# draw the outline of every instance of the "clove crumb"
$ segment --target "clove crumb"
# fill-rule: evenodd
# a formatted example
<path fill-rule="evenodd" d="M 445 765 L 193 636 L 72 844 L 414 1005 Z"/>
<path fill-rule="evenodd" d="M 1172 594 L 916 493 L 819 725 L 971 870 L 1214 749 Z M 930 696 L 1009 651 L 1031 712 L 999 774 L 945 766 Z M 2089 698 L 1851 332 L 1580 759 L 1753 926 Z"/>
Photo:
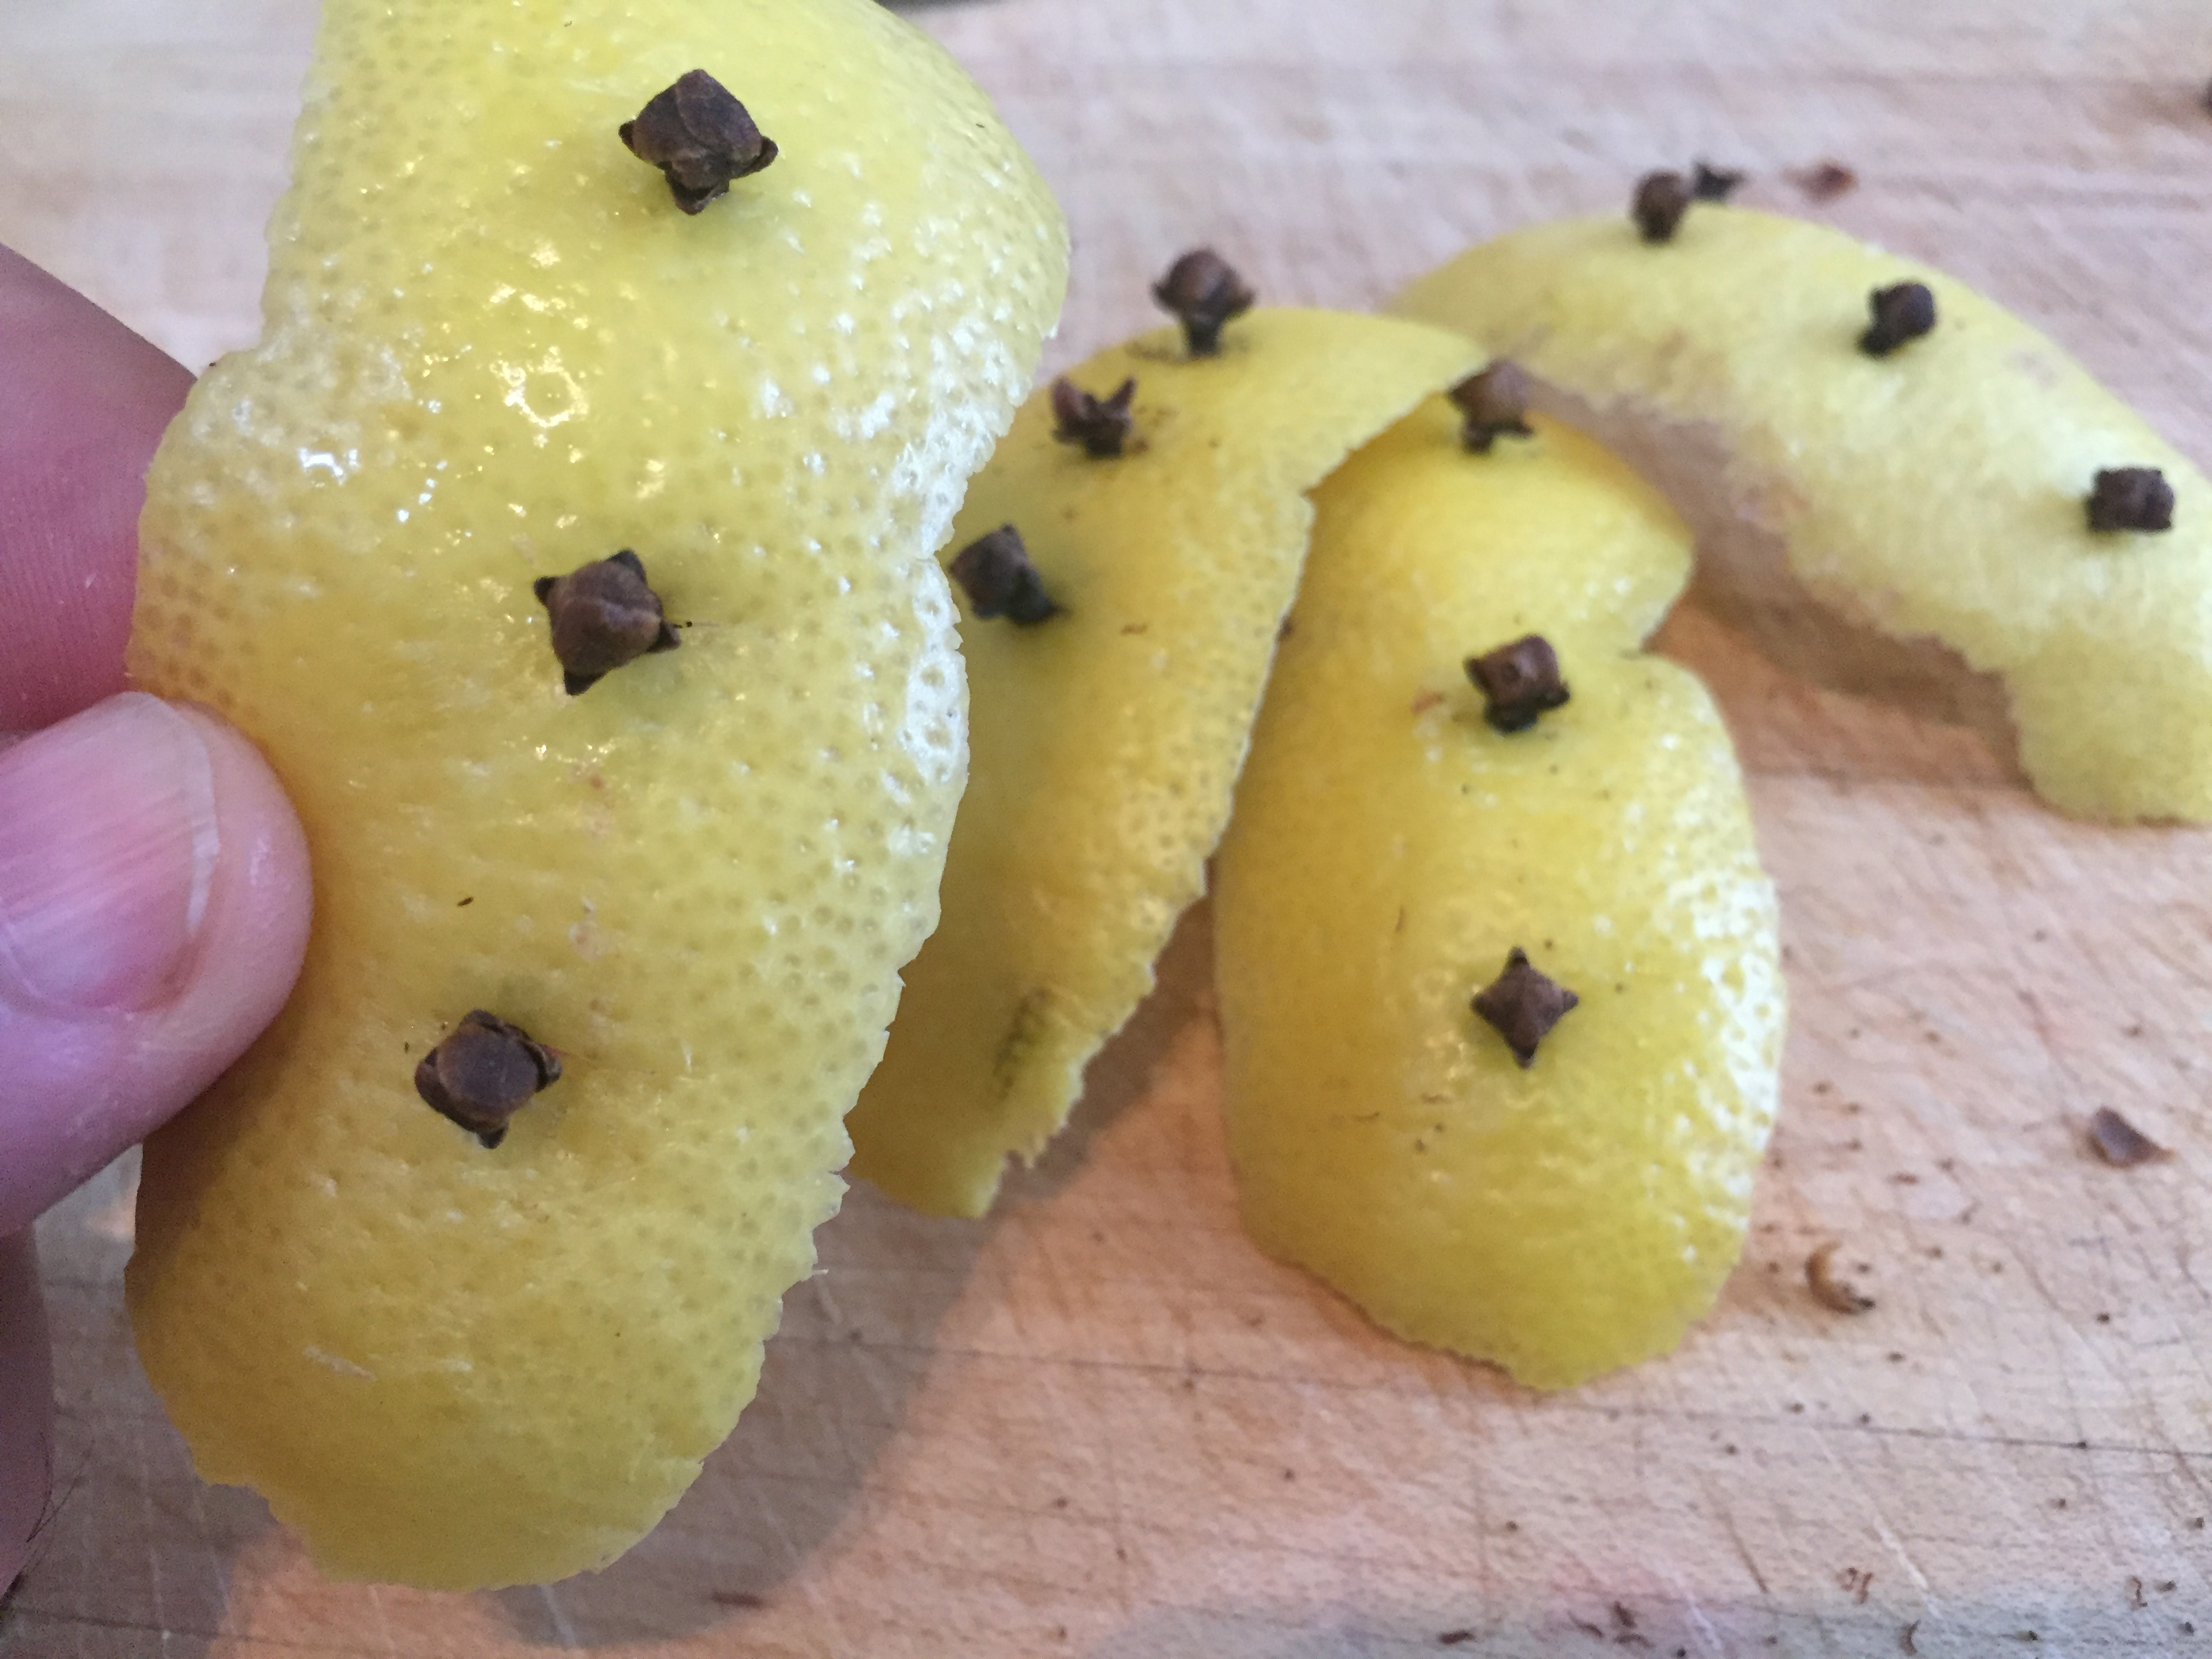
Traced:
<path fill-rule="evenodd" d="M 2088 529 L 2097 532 L 2130 531 L 2158 532 L 2171 529 L 2175 500 L 2173 490 L 2159 469 L 2145 467 L 2099 470 L 2085 504 Z"/>
<path fill-rule="evenodd" d="M 1534 724 L 1540 714 L 1563 706 L 1570 701 L 1570 690 L 1562 678 L 1557 653 L 1543 636 L 1533 634 L 1467 659 L 1463 667 L 1469 679 L 1485 695 L 1485 720 L 1501 733 L 1517 732 Z"/>
<path fill-rule="evenodd" d="M 1120 458 L 1133 429 L 1133 402 L 1137 383 L 1133 377 L 1127 378 L 1104 399 L 1084 390 L 1065 376 L 1054 380 L 1049 396 L 1055 421 L 1054 438 L 1059 442 L 1081 445 L 1093 459 Z"/>
<path fill-rule="evenodd" d="M 1934 295 L 1923 283 L 1905 283 L 1875 290 L 1869 295 L 1870 323 L 1861 337 L 1858 348 L 1868 356 L 1885 357 L 1899 348 L 1932 331 L 1937 319 Z"/>
<path fill-rule="evenodd" d="M 1577 994 L 1534 968 L 1522 948 L 1513 947 L 1500 976 L 1472 1000 L 1473 1011 L 1498 1032 L 1522 1069 L 1531 1066 L 1540 1042 L 1579 1001 Z"/>
<path fill-rule="evenodd" d="M 2144 1594 L 2144 1585 L 2141 1577 L 2130 1575 L 2126 1581 L 2128 1605 L 2131 1609 L 2139 1610 L 2145 1608 L 2148 1605 Z"/>
<path fill-rule="evenodd" d="M 1463 414 L 1462 440 L 1468 450 L 1475 453 L 1487 453 L 1498 436 L 1533 436 L 1533 430 L 1526 421 L 1531 386 L 1527 373 L 1511 361 L 1499 360 L 1452 386 L 1447 395 Z"/>
<path fill-rule="evenodd" d="M 562 1077 L 559 1058 L 519 1026 L 482 1010 L 471 1010 L 417 1065 L 414 1080 L 418 1094 L 431 1108 L 476 1136 L 486 1149 L 496 1148 L 505 1138 L 509 1120 L 532 1097 Z"/>
<path fill-rule="evenodd" d="M 1919 1620 L 1908 1621 L 1900 1631 L 1900 1649 L 1907 1656 L 1917 1656 L 1919 1651 L 1917 1646 L 1916 1634 Z"/>
<path fill-rule="evenodd" d="M 1839 1314 L 1857 1315 L 1871 1310 L 1876 1304 L 1850 1284 L 1834 1276 L 1832 1261 L 1841 1243 L 1832 1239 L 1817 1247 L 1806 1259 L 1805 1273 L 1809 1291 L 1822 1305 Z"/>
<path fill-rule="evenodd" d="M 2172 1152 L 2145 1135 L 2124 1116 L 2109 1108 L 2100 1108 L 2090 1119 L 2089 1138 L 2093 1149 L 2104 1162 L 2115 1167 L 2128 1168 L 2173 1157 Z"/>
<path fill-rule="evenodd" d="M 765 1597 L 752 1592 L 733 1591 L 714 1591 L 709 1593 L 709 1599 L 717 1605 L 744 1609 L 758 1609 L 767 1605 Z"/>
<path fill-rule="evenodd" d="M 1668 243 L 1674 237 L 1682 218 L 1694 198 L 1691 184 L 1680 173 L 1662 170 L 1646 174 L 1638 184 L 1632 202 L 1631 214 L 1644 242 L 1650 244 Z"/>
<path fill-rule="evenodd" d="M 623 123 L 617 131 L 622 143 L 641 159 L 661 168 L 678 205 L 687 214 L 696 215 L 711 201 L 724 195 L 732 181 L 763 169 L 777 158 L 778 146 L 761 132 L 744 105 L 706 70 L 694 69 L 649 100 L 634 121 Z"/>
<path fill-rule="evenodd" d="M 1816 204 L 1829 201 L 1856 188 L 1859 179 L 1852 168 L 1832 159 L 1825 159 L 1808 167 L 1790 170 L 1785 175 L 1801 191 Z"/>
<path fill-rule="evenodd" d="M 1447 1647 L 1456 1646 L 1474 1639 L 1475 1632 L 1471 1629 L 1461 1628 L 1441 1632 L 1436 1638 L 1437 1645 Z"/>
<path fill-rule="evenodd" d="M 1724 203 L 1746 180 L 1747 175 L 1743 171 L 1717 168 L 1700 159 L 1694 163 L 1690 181 L 1691 194 L 1696 202 Z"/>
<path fill-rule="evenodd" d="M 564 688 L 570 696 L 579 696 L 608 673 L 645 654 L 677 649 L 682 641 L 665 618 L 661 599 L 647 583 L 645 568 L 635 552 L 625 549 L 606 558 L 586 563 L 564 576 L 538 578 L 532 590 L 548 611 L 551 647 L 564 672 Z"/>
<path fill-rule="evenodd" d="M 1181 255 L 1152 289 L 1157 301 L 1182 321 L 1190 356 L 1218 356 L 1221 333 L 1224 325 L 1251 307 L 1257 295 L 1236 270 L 1210 248 L 1202 248 Z"/>
<path fill-rule="evenodd" d="M 988 619 L 1003 616 L 1018 624 L 1032 625 L 1045 621 L 1060 609 L 1048 594 L 1018 530 L 1009 523 L 976 539 L 961 550 L 947 566 L 948 574 L 962 586 L 977 618 Z"/>

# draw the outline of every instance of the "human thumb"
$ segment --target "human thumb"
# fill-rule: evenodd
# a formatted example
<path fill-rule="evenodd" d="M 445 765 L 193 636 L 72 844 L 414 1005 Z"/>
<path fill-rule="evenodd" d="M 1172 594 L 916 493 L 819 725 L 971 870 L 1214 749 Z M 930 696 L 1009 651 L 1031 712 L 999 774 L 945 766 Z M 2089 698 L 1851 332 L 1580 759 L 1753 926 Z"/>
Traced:
<path fill-rule="evenodd" d="M 279 1010 L 301 967 L 311 904 L 304 839 L 289 805 L 258 750 L 210 714 L 126 691 L 0 750 L 0 1238 L 15 1231 L 188 1103 L 236 1058 Z"/>

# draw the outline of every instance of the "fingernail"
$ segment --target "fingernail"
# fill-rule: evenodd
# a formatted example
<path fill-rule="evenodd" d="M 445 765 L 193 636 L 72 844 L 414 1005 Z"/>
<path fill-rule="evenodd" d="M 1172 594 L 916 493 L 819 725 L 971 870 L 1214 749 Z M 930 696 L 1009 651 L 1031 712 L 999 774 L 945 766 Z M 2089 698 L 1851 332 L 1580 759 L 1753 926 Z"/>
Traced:
<path fill-rule="evenodd" d="M 125 692 L 0 752 L 0 997 L 20 1006 L 82 1011 L 142 1009 L 162 1000 L 180 981 L 206 909 L 219 848 L 210 755 L 196 724 L 153 696 Z"/>

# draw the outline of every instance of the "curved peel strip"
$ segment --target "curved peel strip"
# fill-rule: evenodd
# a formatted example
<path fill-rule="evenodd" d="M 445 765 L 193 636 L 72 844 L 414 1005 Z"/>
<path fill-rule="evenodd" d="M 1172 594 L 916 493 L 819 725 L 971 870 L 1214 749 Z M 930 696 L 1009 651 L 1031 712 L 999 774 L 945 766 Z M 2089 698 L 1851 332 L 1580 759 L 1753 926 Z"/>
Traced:
<path fill-rule="evenodd" d="M 1526 1384 L 1560 1388 L 1668 1349 L 1710 1304 L 1741 1248 L 1753 1176 L 1774 1117 L 1784 1012 L 1774 890 L 1758 863 L 1741 780 L 1726 732 L 1701 684 L 1675 665 L 1637 652 L 1686 578 L 1688 539 L 1662 501 L 1592 441 L 1551 422 L 1480 457 L 1462 450 L 1455 411 L 1436 399 L 1355 456 L 1319 489 L 1313 550 L 1216 867 L 1214 921 L 1230 1139 L 1246 1226 L 1264 1249 L 1312 1269 L 1399 1334 L 1503 1364 Z M 1519 733 L 1492 731 L 1461 661 L 1534 631 L 1555 647 L 1572 700 Z M 1468 1006 L 1517 946 L 1580 998 L 1524 1068 Z"/>
<path fill-rule="evenodd" d="M 1177 915 L 1204 890 L 1204 862 L 1220 836 L 1281 619 L 1295 592 L 1313 514 L 1305 495 L 1353 447 L 1476 364 L 1473 349 L 1447 331 L 1343 313 L 1261 309 L 1229 325 L 1221 356 L 1188 360 L 1168 330 L 1098 354 L 1070 377 L 1101 396 L 1134 375 L 1136 446 L 1123 458 L 1097 460 L 1054 440 L 1048 393 L 1032 398 L 971 489 L 953 544 L 1013 522 L 1062 614 L 1032 628 L 963 616 L 974 760 L 946 866 L 942 924 L 913 965 L 886 1054 L 851 1118 L 855 1171 L 921 1210 L 977 1216 L 990 1206 L 1009 1154 L 1032 1159 L 1067 1118 L 1086 1062 L 1141 1001 Z"/>
<path fill-rule="evenodd" d="M 1732 496 L 1786 537 L 1790 568 L 1815 597 L 1850 617 L 1902 638 L 1932 635 L 2006 684 L 2024 769 L 2044 797 L 2069 813 L 2107 818 L 2212 818 L 2212 483 L 2041 334 L 1962 284 L 1820 226 L 1764 214 L 1700 204 L 1668 245 L 1644 245 L 1625 219 L 1580 219 L 1520 230 L 1471 250 L 1411 285 L 1392 309 L 1462 329 L 1591 405 L 1602 424 L 1711 423 L 1733 452 Z M 2159 467 L 2177 496 L 2171 532 L 2092 533 L 2083 504 L 2100 469 Z M 1879 360 L 1856 350 L 1870 290 L 1911 279 L 1936 296 L 1936 331 Z"/>
<path fill-rule="evenodd" d="M 1048 195 L 979 91 L 921 34 L 866 0 L 580 0 L 556 9 L 328 0 L 289 193 L 274 224 L 264 343 L 211 370 L 164 441 L 151 477 L 132 667 L 144 684 L 212 702 L 264 744 L 295 798 L 313 844 L 319 913 L 304 975 L 284 1017 L 212 1095 L 149 1145 L 129 1292 L 143 1358 L 208 1478 L 256 1485 L 331 1573 L 456 1588 L 549 1579 L 607 1561 L 675 1502 L 750 1396 L 783 1291 L 812 1266 L 811 1231 L 836 1207 L 845 1112 L 878 1054 L 903 963 L 927 934 L 963 766 L 963 696 L 953 611 L 934 560 L 963 486 L 1024 391 L 1065 280 L 1065 234 Z M 693 219 L 616 130 L 679 75 L 702 64 L 729 80 L 782 155 Z M 532 581 L 633 548 L 682 630 L 681 648 L 640 659 L 569 697 Z M 428 1045 L 480 1006 L 555 1048 L 565 1073 L 489 1152 L 418 1099 L 411 1077 Z"/>

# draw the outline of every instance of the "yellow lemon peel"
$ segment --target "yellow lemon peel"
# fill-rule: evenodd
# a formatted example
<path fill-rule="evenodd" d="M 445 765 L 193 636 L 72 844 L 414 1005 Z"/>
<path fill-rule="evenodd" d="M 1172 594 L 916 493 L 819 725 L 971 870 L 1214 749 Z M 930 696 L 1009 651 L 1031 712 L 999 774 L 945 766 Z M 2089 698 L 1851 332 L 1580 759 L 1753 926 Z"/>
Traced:
<path fill-rule="evenodd" d="M 1786 538 L 1788 568 L 1814 598 L 1850 620 L 1904 639 L 1934 635 L 1976 670 L 2002 677 L 2023 768 L 2038 791 L 2063 811 L 2096 818 L 2212 819 L 2212 483 L 2042 334 L 1958 281 L 1822 227 L 1768 214 L 1698 204 L 1666 244 L 1645 245 L 1626 218 L 1583 219 L 1531 227 L 1470 250 L 1409 286 L 1394 310 L 1462 329 L 1574 395 L 1607 434 L 1715 429 L 1729 453 L 1729 493 L 1736 507 Z M 2139 466 L 2160 469 L 2176 499 L 2170 532 L 2091 532 L 2084 508 L 2098 471 Z M 1934 331 L 1879 358 L 1859 351 L 1871 291 L 1912 281 L 1933 291 Z"/>
<path fill-rule="evenodd" d="M 331 1574 L 457 1588 L 546 1580 L 605 1563 L 647 1531 L 685 1489 L 751 1395 L 783 1291 L 813 1266 L 812 1230 L 837 1206 L 845 1112 L 878 1055 L 904 963 L 927 933 L 965 757 L 954 610 L 933 558 L 972 470 L 1024 393 L 1065 283 L 1065 232 L 1048 193 L 979 91 L 917 30 L 865 0 L 579 0 L 557 9 L 327 0 L 288 193 L 274 220 L 264 343 L 210 372 L 164 441 L 151 477 L 131 668 L 142 684 L 215 704 L 264 747 L 297 802 L 315 860 L 317 920 L 303 976 L 282 1019 L 210 1097 L 149 1144 L 128 1292 L 144 1364 L 209 1479 L 255 1485 Z M 781 154 L 693 218 L 617 136 L 650 97 L 701 64 L 726 78 Z M 635 549 L 681 639 L 569 696 L 532 582 Z M 479 1007 L 550 1047 L 562 1072 L 490 1151 L 418 1098 L 412 1076 L 427 1049 Z"/>
<path fill-rule="evenodd" d="M 1754 1175 L 1774 1117 L 1784 1007 L 1773 888 L 1759 865 L 1740 770 L 1716 709 L 1692 675 L 1637 650 L 1686 579 L 1689 541 L 1666 503 L 1593 441 L 1549 420 L 1476 456 L 1461 446 L 1458 415 L 1439 398 L 1365 447 L 1320 488 L 1312 553 L 1215 869 L 1214 923 L 1230 1141 L 1246 1227 L 1265 1250 L 1316 1272 L 1396 1334 L 1502 1364 L 1523 1383 L 1557 1389 L 1669 1349 L 1711 1302 L 1741 1250 Z M 1534 633 L 1555 649 L 1571 701 L 1510 735 L 1490 727 L 1462 660 Z M 1522 1066 L 1468 1004 L 1518 950 L 1579 998 Z"/>
<path fill-rule="evenodd" d="M 942 924 L 912 966 L 887 1053 L 851 1118 L 855 1171 L 925 1211 L 975 1216 L 990 1206 L 1009 1154 L 1032 1159 L 1067 1118 L 1087 1061 L 1139 1004 L 1178 914 L 1204 890 L 1204 862 L 1221 835 L 1281 618 L 1294 593 L 1313 514 L 1305 495 L 1351 449 L 1476 364 L 1474 349 L 1448 331 L 1342 313 L 1262 308 L 1229 323 L 1219 356 L 1186 357 L 1179 332 L 1165 330 L 1099 354 L 1070 376 L 1100 398 L 1135 377 L 1134 436 L 1120 459 L 1096 459 L 1055 440 L 1048 393 L 1032 398 L 970 490 L 952 545 L 1013 523 L 1060 613 L 1030 628 L 963 613 L 961 628 L 970 689 L 973 762 L 945 871 Z"/>

